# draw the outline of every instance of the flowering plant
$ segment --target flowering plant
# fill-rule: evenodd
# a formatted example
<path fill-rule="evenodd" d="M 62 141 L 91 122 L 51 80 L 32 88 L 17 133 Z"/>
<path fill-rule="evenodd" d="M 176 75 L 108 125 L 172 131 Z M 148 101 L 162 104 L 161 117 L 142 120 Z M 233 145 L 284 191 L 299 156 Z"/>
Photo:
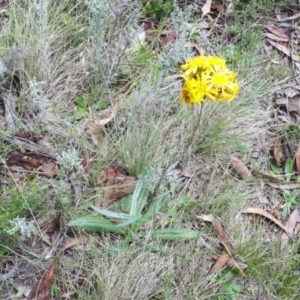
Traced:
<path fill-rule="evenodd" d="M 236 78 L 238 74 L 229 70 L 224 59 L 214 56 L 207 56 L 201 55 L 189 60 L 185 64 L 180 67 L 184 70 L 183 78 L 184 82 L 179 99 L 185 104 L 191 105 L 204 103 L 207 98 L 213 101 L 231 101 L 237 94 L 239 90 L 239 85 Z"/>

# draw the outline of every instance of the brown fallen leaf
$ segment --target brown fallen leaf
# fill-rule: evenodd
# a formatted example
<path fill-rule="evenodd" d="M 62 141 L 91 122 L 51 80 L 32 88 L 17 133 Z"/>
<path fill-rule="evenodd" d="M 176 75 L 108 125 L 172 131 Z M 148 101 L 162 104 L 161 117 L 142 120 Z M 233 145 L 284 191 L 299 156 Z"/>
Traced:
<path fill-rule="evenodd" d="M 204 215 L 198 216 L 200 219 L 213 223 L 214 229 L 214 230 L 220 241 L 224 247 L 224 249 L 219 257 L 218 255 L 213 256 L 213 257 L 216 261 L 215 265 L 212 267 L 208 274 L 209 275 L 213 274 L 217 272 L 223 268 L 224 266 L 229 265 L 234 268 L 237 268 L 240 272 L 240 273 L 243 277 L 247 277 L 246 276 L 243 270 L 244 270 L 248 267 L 245 263 L 237 262 L 233 259 L 232 254 L 233 250 L 231 249 L 233 248 L 231 243 L 227 235 L 224 231 L 221 223 L 219 219 L 211 214 L 207 215 Z"/>
<path fill-rule="evenodd" d="M 86 245 L 88 243 L 88 239 L 84 237 L 77 237 L 73 238 L 69 238 L 65 241 L 63 246 L 61 250 L 59 251 L 62 252 L 72 247 L 80 244 L 82 245 Z"/>
<path fill-rule="evenodd" d="M 129 194 L 133 193 L 137 181 L 137 177 L 133 176 L 126 176 L 123 182 L 123 184 L 117 186 L 118 190 L 118 192 L 113 193 L 109 195 L 109 200 L 117 200 Z"/>
<path fill-rule="evenodd" d="M 183 176 L 187 178 L 190 178 L 194 176 L 195 172 L 192 172 L 191 169 L 187 168 L 183 168 L 181 173 L 182 175 Z"/>
<path fill-rule="evenodd" d="M 274 141 L 274 157 L 276 161 L 279 166 L 282 165 L 283 161 L 284 161 L 283 154 L 282 150 L 281 139 L 280 137 L 276 137 Z"/>
<path fill-rule="evenodd" d="M 160 43 L 161 46 L 163 50 L 167 50 L 170 46 L 171 45 L 175 42 L 176 38 L 176 34 L 175 31 L 171 32 L 165 33 L 167 34 L 162 33 L 162 37 L 159 39 Z"/>
<path fill-rule="evenodd" d="M 137 177 L 133 176 L 128 176 L 124 175 L 125 171 L 120 167 L 115 168 L 108 168 L 102 171 L 99 176 L 97 181 L 97 185 L 101 186 L 105 185 L 106 187 L 110 187 L 112 188 L 107 188 L 101 191 L 100 190 L 101 196 L 104 200 L 117 200 L 133 192 L 137 181 Z"/>
<path fill-rule="evenodd" d="M 297 223 L 300 221 L 300 217 L 298 209 L 296 207 L 290 215 L 288 220 L 285 225 L 285 227 L 289 232 L 293 233 Z M 290 236 L 284 232 L 283 232 L 282 236 L 281 245 L 281 252 L 283 253 L 287 250 L 286 248 L 286 244 L 288 243 Z"/>
<path fill-rule="evenodd" d="M 229 239 L 229 238 L 225 232 L 219 219 L 220 218 L 218 218 L 214 216 L 213 221 L 214 230 L 216 234 L 227 251 L 230 256 L 232 252 L 232 245 Z"/>
<path fill-rule="evenodd" d="M 122 173 L 123 169 L 119 167 L 117 168 L 108 168 L 102 171 L 99 175 L 97 180 L 97 184 L 98 186 L 102 186 L 111 187 L 115 185 L 115 181 L 118 176 Z M 105 201 L 109 200 L 110 196 L 113 192 L 111 188 L 104 188 L 99 191 L 99 199 L 96 200 L 94 204 L 96 207 L 100 207 L 101 202 L 100 199 L 107 200 Z"/>
<path fill-rule="evenodd" d="M 295 227 L 294 231 L 297 236 L 300 231 L 300 221 L 299 219 Z"/>
<path fill-rule="evenodd" d="M 43 135 L 37 134 L 33 132 L 29 131 L 19 131 L 19 132 L 15 134 L 15 136 L 22 139 L 27 140 L 34 142 L 37 142 L 43 138 Z"/>
<path fill-rule="evenodd" d="M 59 257 L 57 257 L 54 262 L 49 269 L 45 271 L 41 278 L 30 292 L 29 297 L 29 299 L 44 300 L 51 300 L 52 298 L 51 291 L 51 287 L 53 283 L 54 278 L 54 274 Z"/>
<path fill-rule="evenodd" d="M 266 181 L 274 182 L 279 184 L 283 182 L 282 180 L 272 175 L 259 172 L 260 171 L 252 170 L 252 174 L 255 178 L 262 179 Z"/>
<path fill-rule="evenodd" d="M 270 220 L 280 227 L 282 229 L 289 235 L 292 235 L 292 231 L 291 233 L 280 221 L 275 218 L 269 213 L 263 209 L 261 208 L 251 207 L 243 210 L 242 213 L 247 213 L 258 214 Z"/>
<path fill-rule="evenodd" d="M 91 165 L 90 164 L 90 158 L 88 152 L 85 152 L 83 156 L 83 160 L 82 164 L 83 164 L 84 173 L 87 174 L 90 172 Z"/>
<path fill-rule="evenodd" d="M 211 275 L 218 272 L 219 271 L 228 264 L 230 267 L 238 269 L 242 277 L 246 278 L 246 275 L 244 271 L 248 266 L 247 264 L 235 261 L 226 251 L 223 251 L 220 256 L 216 255 L 212 256 L 213 259 L 217 261 L 216 262 L 209 272 L 208 275 Z"/>
<path fill-rule="evenodd" d="M 288 36 L 284 37 L 280 36 L 270 33 L 263 33 L 263 35 L 273 40 L 281 42 L 287 42 L 289 41 L 289 37 Z"/>
<path fill-rule="evenodd" d="M 233 168 L 238 174 L 244 178 L 247 178 L 252 177 L 252 173 L 251 172 L 248 168 L 242 161 L 235 157 L 232 157 L 230 163 Z"/>
<path fill-rule="evenodd" d="M 225 14 L 225 9 L 224 4 L 213 4 L 212 6 L 211 4 L 211 9 L 216 10 L 220 13 L 223 14 Z"/>
<path fill-rule="evenodd" d="M 44 174 L 45 175 L 52 177 L 56 176 L 57 174 L 57 164 L 53 162 L 47 162 L 43 164 L 40 168 L 40 169 Z"/>
<path fill-rule="evenodd" d="M 298 95 L 299 95 L 299 90 L 291 86 L 288 87 L 284 89 L 284 93 L 288 98 L 292 98 Z"/>
<path fill-rule="evenodd" d="M 300 176 L 300 147 L 299 147 L 295 156 L 296 166 L 298 176 Z"/>
<path fill-rule="evenodd" d="M 56 163 L 52 162 L 51 162 L 49 158 L 45 156 L 33 154 L 29 154 L 25 155 L 15 154 L 16 155 L 12 155 L 6 160 L 6 164 L 9 166 L 17 166 L 22 168 L 28 171 L 42 171 L 41 175 L 46 175 L 52 177 L 57 175 L 57 167 Z"/>
<path fill-rule="evenodd" d="M 267 25 L 263 27 L 272 33 L 283 38 L 289 38 L 289 35 L 293 30 L 289 28 L 279 26 L 271 25 Z"/>
<path fill-rule="evenodd" d="M 97 145 L 101 143 L 103 141 L 104 137 L 104 132 L 101 127 L 101 126 L 91 121 L 87 123 L 88 134 L 89 133 L 94 144 Z"/>
<path fill-rule="evenodd" d="M 98 120 L 94 120 L 94 122 L 95 124 L 103 126 L 104 125 L 110 122 L 115 116 L 115 111 L 113 110 L 112 109 L 108 117 Z"/>
<path fill-rule="evenodd" d="M 284 184 L 279 184 L 268 182 L 267 184 L 271 187 L 278 189 L 285 190 L 291 190 L 300 188 L 300 184 L 296 183 Z"/>
<path fill-rule="evenodd" d="M 45 147 L 29 141 L 25 141 L 16 137 L 12 137 L 9 135 L 5 135 L 5 140 L 10 143 L 17 146 L 27 150 L 38 155 L 40 155 L 57 160 L 60 156 L 60 155 L 55 149 L 50 146 Z"/>
<path fill-rule="evenodd" d="M 213 256 L 213 257 L 216 261 L 216 262 L 213 266 L 208 273 L 208 275 L 211 275 L 219 271 L 228 264 L 231 258 L 229 254 L 225 251 L 223 251 L 220 256 Z"/>
<path fill-rule="evenodd" d="M 211 10 L 212 0 L 206 0 L 206 1 L 202 8 L 202 17 L 203 17 L 209 13 L 210 13 Z"/>
<path fill-rule="evenodd" d="M 120 167 L 116 167 L 118 168 L 108 168 L 102 171 L 99 175 L 97 181 L 97 185 L 101 186 L 101 185 L 105 184 L 107 186 L 111 186 L 115 184 L 115 180 L 123 171 L 124 170 Z"/>
<path fill-rule="evenodd" d="M 82 194 L 83 186 L 82 182 L 78 177 L 76 172 L 75 171 L 71 171 L 67 174 L 68 178 L 68 179 L 71 184 L 72 189 L 75 197 L 76 205 L 77 205 L 81 198 Z"/>
<path fill-rule="evenodd" d="M 290 57 L 295 61 L 300 61 L 300 57 L 296 55 L 292 54 L 291 50 L 286 46 L 275 42 L 269 39 L 268 40 L 268 41 L 272 46 L 276 48 L 280 51 L 284 53 L 286 55 Z"/>
<path fill-rule="evenodd" d="M 277 20 L 280 22 L 285 21 L 294 20 L 298 18 L 300 18 L 300 12 L 290 17 L 285 18 Z"/>

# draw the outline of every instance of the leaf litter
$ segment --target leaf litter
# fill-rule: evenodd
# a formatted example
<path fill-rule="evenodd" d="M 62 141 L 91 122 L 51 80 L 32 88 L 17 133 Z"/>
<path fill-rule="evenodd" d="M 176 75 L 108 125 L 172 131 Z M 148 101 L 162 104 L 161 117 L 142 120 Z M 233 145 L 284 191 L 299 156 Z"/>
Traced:
<path fill-rule="evenodd" d="M 114 167 L 116 168 L 111 167 L 104 170 L 99 174 L 97 181 L 97 185 L 105 188 L 100 190 L 100 198 L 103 198 L 105 202 L 109 200 L 114 201 L 120 199 L 125 196 L 132 193 L 134 191 L 137 180 L 137 177 L 133 176 L 126 175 L 125 170 L 121 167 Z M 97 207 L 99 207 L 101 200 L 96 200 L 95 205 Z"/>
<path fill-rule="evenodd" d="M 244 263 L 236 261 L 233 257 L 233 247 L 228 236 L 224 230 L 222 225 L 220 219 L 211 214 L 209 215 L 202 215 L 198 217 L 204 221 L 211 222 L 213 225 L 214 231 L 224 248 L 220 255 L 213 255 L 212 258 L 216 261 L 210 270 L 207 275 L 211 275 L 216 273 L 223 269 L 224 267 L 228 265 L 234 268 L 237 268 L 242 277 L 247 277 L 244 271 L 248 266 Z"/>

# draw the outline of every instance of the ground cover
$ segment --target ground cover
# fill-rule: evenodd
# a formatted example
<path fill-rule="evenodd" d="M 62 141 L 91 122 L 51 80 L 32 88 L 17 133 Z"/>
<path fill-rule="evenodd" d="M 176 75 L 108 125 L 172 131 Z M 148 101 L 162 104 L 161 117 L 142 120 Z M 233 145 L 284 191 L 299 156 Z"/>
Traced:
<path fill-rule="evenodd" d="M 1 185 L 0 208 L 0 299 L 268 299 L 299 299 L 299 191 L 300 187 L 299 112 L 299 4 L 295 1 L 184 1 L 160 1 L 98 0 L 72 1 L 40 0 L 0 2 L 0 181 Z M 223 90 L 213 91 L 212 99 L 193 98 L 196 105 L 187 105 L 190 99 L 183 90 L 190 77 L 183 78 L 182 66 L 190 59 L 202 55 L 225 59 L 232 81 L 238 80 L 239 92 L 232 100 Z"/>

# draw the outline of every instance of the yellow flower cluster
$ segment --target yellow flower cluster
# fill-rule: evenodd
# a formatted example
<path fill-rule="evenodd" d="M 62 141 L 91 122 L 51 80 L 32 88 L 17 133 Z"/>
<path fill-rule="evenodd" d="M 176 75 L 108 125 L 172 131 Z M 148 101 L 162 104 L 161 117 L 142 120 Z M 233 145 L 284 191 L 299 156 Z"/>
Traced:
<path fill-rule="evenodd" d="M 201 55 L 192 59 L 188 59 L 186 64 L 182 65 L 181 67 L 184 71 L 183 77 L 184 83 L 180 95 L 180 100 L 185 104 L 191 105 L 204 103 L 203 102 L 208 98 L 214 101 L 230 101 L 235 98 L 239 90 L 239 85 L 236 78 L 238 74 L 229 70 L 224 59 L 222 59 L 216 56 L 207 56 Z"/>

